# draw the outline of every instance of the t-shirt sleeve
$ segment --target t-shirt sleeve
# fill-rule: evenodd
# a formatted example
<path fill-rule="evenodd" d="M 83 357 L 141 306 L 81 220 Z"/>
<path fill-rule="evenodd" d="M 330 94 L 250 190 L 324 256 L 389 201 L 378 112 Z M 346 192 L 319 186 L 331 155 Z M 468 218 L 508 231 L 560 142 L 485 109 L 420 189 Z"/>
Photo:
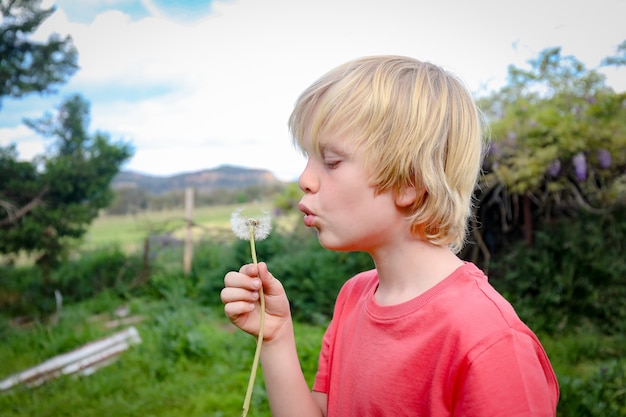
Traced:
<path fill-rule="evenodd" d="M 313 391 L 321 392 L 327 394 L 329 390 L 330 366 L 330 357 L 332 350 L 331 345 L 334 338 L 334 321 L 331 322 L 324 335 L 319 356 L 318 367 L 313 386 Z"/>
<path fill-rule="evenodd" d="M 318 364 L 318 370 L 314 382 L 313 391 L 328 393 L 330 385 L 330 376 L 332 364 L 332 358 L 337 331 L 344 309 L 350 298 L 354 296 L 356 277 L 353 277 L 344 284 L 339 292 L 336 301 L 332 319 L 324 335 L 320 352 Z M 365 272 L 359 275 L 366 275 Z M 367 274 L 371 274 L 370 270 Z"/>
<path fill-rule="evenodd" d="M 556 407 L 559 395 L 557 382 L 545 352 L 534 335 L 512 329 L 508 329 L 483 341 L 470 352 L 461 375 L 457 380 L 461 386 L 455 387 L 456 398 L 453 416 L 490 417 L 503 416 L 510 417 L 551 417 L 556 415 Z"/>

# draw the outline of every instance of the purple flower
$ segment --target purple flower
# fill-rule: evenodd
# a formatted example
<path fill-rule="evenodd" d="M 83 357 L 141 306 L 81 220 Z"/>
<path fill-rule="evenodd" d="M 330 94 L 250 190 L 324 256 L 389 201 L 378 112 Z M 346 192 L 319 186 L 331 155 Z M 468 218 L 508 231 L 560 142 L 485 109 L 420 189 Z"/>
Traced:
<path fill-rule="evenodd" d="M 548 172 L 550 176 L 554 177 L 558 176 L 559 173 L 561 168 L 561 163 L 559 159 L 555 159 L 548 165 L 547 172 Z"/>
<path fill-rule="evenodd" d="M 507 138 L 509 141 L 514 143 L 516 141 L 517 135 L 515 131 L 508 131 Z"/>
<path fill-rule="evenodd" d="M 584 153 L 580 152 L 573 157 L 573 162 L 577 179 L 580 181 L 584 181 L 586 179 L 587 175 L 586 159 Z"/>
<path fill-rule="evenodd" d="M 607 169 L 611 166 L 612 158 L 611 160 L 611 155 L 609 151 L 605 149 L 599 149 L 598 152 L 598 156 L 599 164 L 602 169 Z"/>
<path fill-rule="evenodd" d="M 488 147 L 488 154 L 491 155 L 499 156 L 501 152 L 500 153 L 500 148 L 498 144 L 494 142 L 489 142 Z"/>

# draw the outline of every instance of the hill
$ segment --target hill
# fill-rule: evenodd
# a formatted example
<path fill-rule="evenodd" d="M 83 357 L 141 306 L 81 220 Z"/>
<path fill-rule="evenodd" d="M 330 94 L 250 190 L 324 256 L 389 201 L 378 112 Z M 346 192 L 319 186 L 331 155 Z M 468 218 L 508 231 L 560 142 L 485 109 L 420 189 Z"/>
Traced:
<path fill-rule="evenodd" d="M 282 183 L 270 171 L 225 165 L 216 168 L 168 176 L 153 176 L 131 171 L 121 171 L 112 181 L 113 189 L 130 188 L 142 189 L 151 194 L 162 194 L 173 191 L 183 190 L 187 187 L 193 187 L 200 193 L 209 193 L 218 189 L 234 189 L 257 185 L 273 185 Z"/>

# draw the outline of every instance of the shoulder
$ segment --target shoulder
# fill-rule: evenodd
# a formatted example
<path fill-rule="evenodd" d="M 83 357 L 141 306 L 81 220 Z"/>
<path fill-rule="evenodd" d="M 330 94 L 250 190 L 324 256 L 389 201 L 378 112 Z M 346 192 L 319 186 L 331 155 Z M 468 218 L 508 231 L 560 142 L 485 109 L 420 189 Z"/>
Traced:
<path fill-rule="evenodd" d="M 446 333 L 464 347 L 463 351 L 475 350 L 479 346 L 484 348 L 492 343 L 500 343 L 507 339 L 507 335 L 515 334 L 523 339 L 527 338 L 537 343 L 536 337 L 530 328 L 520 319 L 512 305 L 493 287 L 489 283 L 484 273 L 474 265 L 469 263 L 458 269 L 450 278 L 450 282 L 429 302 L 429 314 L 433 317 L 438 317 L 437 321 L 441 331 Z"/>
<path fill-rule="evenodd" d="M 340 290 L 335 303 L 335 314 L 343 309 L 343 306 L 348 305 L 353 306 L 360 301 L 367 299 L 368 294 L 372 294 L 378 284 L 378 275 L 376 270 L 372 269 L 357 274 L 344 283 Z"/>
<path fill-rule="evenodd" d="M 448 334 L 453 340 L 462 355 L 458 370 L 465 389 L 472 393 L 473 398 L 497 398 L 504 393 L 501 403 L 513 408 L 510 400 L 519 394 L 515 407 L 528 407 L 527 401 L 543 404 L 539 407 L 553 407 L 558 396 L 558 385 L 549 360 L 539 340 L 532 330 L 519 318 L 512 305 L 489 284 L 486 276 L 477 268 L 470 264 L 465 266 L 453 289 L 447 294 L 441 294 L 442 304 L 447 306 L 449 321 Z M 474 401 L 468 397 L 463 401 Z"/>
<path fill-rule="evenodd" d="M 453 285 L 450 286 L 449 291 L 442 292 L 439 302 L 447 306 L 452 314 L 466 321 L 469 318 L 478 319 L 477 326 L 484 327 L 496 326 L 491 330 L 496 330 L 518 326 L 522 323 L 511 304 L 488 282 L 488 278 L 481 270 L 471 263 L 467 263 L 455 272 L 456 276 Z"/>
<path fill-rule="evenodd" d="M 349 279 L 342 287 L 338 296 L 349 296 L 362 295 L 376 288 L 378 281 L 378 275 L 376 269 L 370 269 L 372 270 L 365 271 L 358 274 Z"/>

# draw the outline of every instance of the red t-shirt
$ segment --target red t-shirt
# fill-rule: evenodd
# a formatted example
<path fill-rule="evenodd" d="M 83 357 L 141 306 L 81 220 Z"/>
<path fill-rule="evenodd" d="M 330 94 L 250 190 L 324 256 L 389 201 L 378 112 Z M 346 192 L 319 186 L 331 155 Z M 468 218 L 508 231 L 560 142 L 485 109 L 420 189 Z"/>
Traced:
<path fill-rule="evenodd" d="M 511 306 L 487 281 L 487 277 L 471 263 L 466 263 L 444 280 L 425 293 L 407 302 L 392 306 L 380 306 L 373 298 L 379 280 L 376 270 L 361 273 L 347 282 L 338 296 L 332 321 L 325 334 L 313 390 L 328 394 L 327 417 L 425 416 L 432 417 L 455 416 L 482 417 L 555 416 L 559 392 L 556 378 L 545 352 L 536 336 L 518 317 Z"/>

